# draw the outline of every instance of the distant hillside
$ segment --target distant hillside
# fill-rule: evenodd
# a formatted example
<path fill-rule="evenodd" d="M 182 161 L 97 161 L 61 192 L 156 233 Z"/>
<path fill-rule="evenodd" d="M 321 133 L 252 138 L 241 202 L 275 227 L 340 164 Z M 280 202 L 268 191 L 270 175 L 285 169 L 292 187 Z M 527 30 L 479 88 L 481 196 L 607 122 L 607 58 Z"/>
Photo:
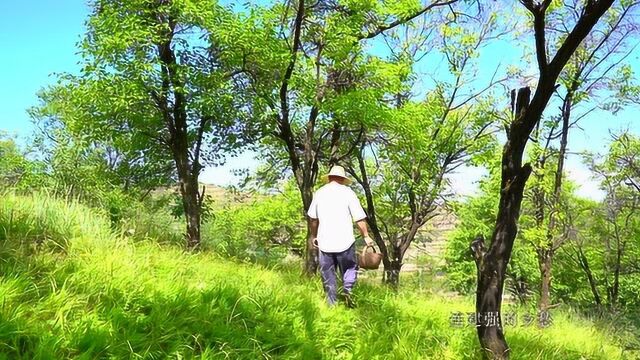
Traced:
<path fill-rule="evenodd" d="M 255 198 L 260 195 L 244 192 L 235 191 L 230 188 L 227 188 L 211 184 L 199 183 L 199 190 L 201 193 L 203 186 L 205 189 L 205 194 L 212 202 L 212 206 L 215 208 L 219 208 L 232 203 L 243 203 Z M 158 188 L 151 193 L 157 196 L 166 194 L 170 192 L 178 192 L 178 187 L 177 186 Z"/>

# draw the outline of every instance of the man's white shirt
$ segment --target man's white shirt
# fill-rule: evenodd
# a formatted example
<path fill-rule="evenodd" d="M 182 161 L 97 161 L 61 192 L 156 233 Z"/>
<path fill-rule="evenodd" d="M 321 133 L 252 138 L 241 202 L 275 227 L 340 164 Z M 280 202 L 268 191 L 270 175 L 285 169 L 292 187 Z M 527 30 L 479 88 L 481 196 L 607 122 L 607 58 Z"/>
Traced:
<path fill-rule="evenodd" d="M 318 247 L 324 252 L 341 252 L 346 250 L 355 242 L 355 238 L 353 230 L 353 223 L 366 218 L 366 214 L 361 205 L 354 191 L 348 187 L 335 182 L 330 182 L 316 191 L 308 211 L 308 216 L 319 221 L 319 225 L 317 237 Z"/>

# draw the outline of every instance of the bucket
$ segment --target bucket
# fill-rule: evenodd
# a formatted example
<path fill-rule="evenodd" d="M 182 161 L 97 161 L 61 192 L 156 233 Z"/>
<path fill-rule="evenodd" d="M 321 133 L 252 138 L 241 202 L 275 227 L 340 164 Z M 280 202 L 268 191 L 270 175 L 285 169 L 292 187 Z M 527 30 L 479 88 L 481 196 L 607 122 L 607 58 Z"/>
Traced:
<path fill-rule="evenodd" d="M 382 259 L 382 254 L 377 252 L 373 246 L 364 246 L 360 255 L 358 258 L 358 264 L 360 268 L 364 269 L 373 270 L 378 269 Z M 367 251 L 369 248 L 373 250 L 373 252 L 369 252 Z"/>

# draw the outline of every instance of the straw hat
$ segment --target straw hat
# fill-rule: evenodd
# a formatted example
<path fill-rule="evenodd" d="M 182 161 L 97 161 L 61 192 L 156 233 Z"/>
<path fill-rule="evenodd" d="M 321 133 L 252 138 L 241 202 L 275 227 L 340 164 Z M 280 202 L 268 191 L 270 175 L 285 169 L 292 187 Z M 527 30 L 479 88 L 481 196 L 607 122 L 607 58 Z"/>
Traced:
<path fill-rule="evenodd" d="M 330 176 L 334 176 L 343 178 L 345 180 L 345 184 L 347 185 L 352 183 L 352 182 L 346 175 L 345 169 L 341 166 L 335 165 L 337 166 L 333 166 L 328 174 L 324 176 L 324 180 L 328 182 Z"/>

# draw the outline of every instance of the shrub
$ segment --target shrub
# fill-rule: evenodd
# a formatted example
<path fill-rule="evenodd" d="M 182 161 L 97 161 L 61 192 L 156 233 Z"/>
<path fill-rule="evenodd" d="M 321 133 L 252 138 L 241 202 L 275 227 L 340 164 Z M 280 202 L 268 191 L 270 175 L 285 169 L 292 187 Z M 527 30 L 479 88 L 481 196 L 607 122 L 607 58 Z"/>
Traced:
<path fill-rule="evenodd" d="M 170 244 L 184 246 L 185 242 L 185 223 L 183 217 L 176 218 L 167 207 L 167 199 L 161 196 L 147 198 L 144 202 L 136 201 L 131 201 L 127 207 L 123 209 L 117 227 L 126 236 L 138 241 L 150 240 L 164 244 Z"/>
<path fill-rule="evenodd" d="M 248 203 L 237 204 L 228 206 L 214 213 L 212 220 L 203 226 L 203 237 L 204 245 L 222 255 L 242 260 L 268 262 L 281 259 L 291 251 L 299 253 L 303 247 L 305 234 L 304 220 L 300 210 L 299 196 L 291 188 L 287 188 L 283 194 L 258 196 Z"/>
<path fill-rule="evenodd" d="M 449 234 L 445 251 L 445 258 L 446 264 L 443 269 L 447 274 L 448 283 L 453 289 L 466 294 L 472 293 L 475 289 L 477 279 L 475 263 L 471 255 L 469 248 L 471 242 L 477 235 L 482 234 L 485 238 L 485 245 L 489 245 L 495 221 L 498 200 L 493 189 L 498 185 L 488 181 L 481 184 L 482 194 L 469 199 L 465 202 L 454 204 L 454 208 L 457 217 L 460 221 L 456 229 Z M 539 273 L 535 251 L 532 247 L 523 237 L 523 232 L 519 232 L 515 241 L 512 256 L 507 269 L 507 280 L 504 288 L 520 300 L 524 300 L 535 291 L 535 287 L 539 282 Z M 522 224 L 527 222 L 527 216 L 523 215 L 521 219 Z"/>

